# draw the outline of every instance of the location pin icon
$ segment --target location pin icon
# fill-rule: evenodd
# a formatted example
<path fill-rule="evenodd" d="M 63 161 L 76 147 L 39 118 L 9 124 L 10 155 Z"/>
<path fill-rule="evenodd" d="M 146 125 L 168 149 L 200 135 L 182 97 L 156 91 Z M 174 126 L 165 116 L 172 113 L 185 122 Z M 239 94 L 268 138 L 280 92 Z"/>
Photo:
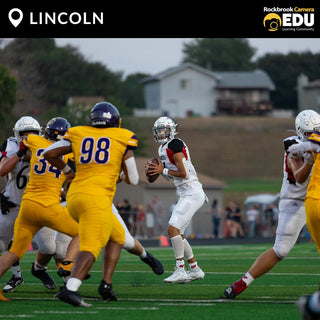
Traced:
<path fill-rule="evenodd" d="M 14 8 L 10 10 L 8 15 L 10 22 L 14 25 L 12 26 L 17 27 L 21 22 L 23 18 L 23 13 L 20 9 L 16 8 Z M 15 13 L 19 15 L 18 16 L 17 18 L 13 18 L 13 14 Z"/>

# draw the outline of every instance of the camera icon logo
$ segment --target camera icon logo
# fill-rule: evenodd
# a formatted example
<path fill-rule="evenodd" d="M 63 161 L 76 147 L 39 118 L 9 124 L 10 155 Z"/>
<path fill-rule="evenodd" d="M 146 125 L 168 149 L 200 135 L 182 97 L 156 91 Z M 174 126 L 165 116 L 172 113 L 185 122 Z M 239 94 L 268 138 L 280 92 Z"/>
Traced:
<path fill-rule="evenodd" d="M 268 13 L 270 14 L 266 15 L 263 21 L 264 27 L 269 31 L 276 31 L 280 28 L 282 24 L 282 20 L 280 16 L 278 14 L 272 13 Z"/>

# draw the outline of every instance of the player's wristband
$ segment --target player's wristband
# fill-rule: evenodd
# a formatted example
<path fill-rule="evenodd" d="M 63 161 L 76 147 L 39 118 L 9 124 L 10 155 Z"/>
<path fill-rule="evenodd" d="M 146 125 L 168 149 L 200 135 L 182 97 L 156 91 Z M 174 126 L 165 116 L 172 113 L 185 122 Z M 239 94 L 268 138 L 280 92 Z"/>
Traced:
<path fill-rule="evenodd" d="M 168 168 L 164 168 L 162 174 L 166 176 L 170 175 L 169 174 L 168 171 L 170 170 Z"/>
<path fill-rule="evenodd" d="M 67 165 L 61 170 L 66 174 L 70 171 L 71 171 L 71 168 Z"/>

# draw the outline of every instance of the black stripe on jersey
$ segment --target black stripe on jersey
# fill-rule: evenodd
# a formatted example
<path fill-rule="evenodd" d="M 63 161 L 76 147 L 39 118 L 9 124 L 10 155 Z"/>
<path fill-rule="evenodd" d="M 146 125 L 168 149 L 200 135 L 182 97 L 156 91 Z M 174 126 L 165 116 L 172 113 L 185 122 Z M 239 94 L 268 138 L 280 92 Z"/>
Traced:
<path fill-rule="evenodd" d="M 284 148 L 287 153 L 289 147 L 294 144 L 295 144 L 299 143 L 294 139 L 288 139 L 284 140 Z"/>

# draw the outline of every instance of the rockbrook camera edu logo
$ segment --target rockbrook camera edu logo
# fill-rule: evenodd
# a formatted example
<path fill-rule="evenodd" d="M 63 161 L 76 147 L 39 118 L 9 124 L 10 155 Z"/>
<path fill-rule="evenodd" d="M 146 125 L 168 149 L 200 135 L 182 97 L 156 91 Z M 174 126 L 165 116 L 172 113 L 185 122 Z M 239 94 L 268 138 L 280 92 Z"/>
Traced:
<path fill-rule="evenodd" d="M 41 25 L 58 24 L 62 25 L 71 24 L 75 25 L 80 24 L 86 25 L 99 24 L 103 25 L 103 12 L 96 13 L 94 12 L 90 13 L 84 12 L 70 12 L 72 13 L 64 12 L 36 12 L 36 13 L 30 11 L 29 20 L 30 25 Z M 18 8 L 14 8 L 9 11 L 8 16 L 10 23 L 16 28 L 20 24 L 22 20 L 24 15 L 22 11 Z"/>
<path fill-rule="evenodd" d="M 264 7 L 264 12 L 268 12 L 264 18 L 263 23 L 266 30 L 272 32 L 280 30 L 283 31 L 314 31 L 314 8 L 306 8 L 294 7 L 284 8 L 274 7 L 270 8 Z"/>

